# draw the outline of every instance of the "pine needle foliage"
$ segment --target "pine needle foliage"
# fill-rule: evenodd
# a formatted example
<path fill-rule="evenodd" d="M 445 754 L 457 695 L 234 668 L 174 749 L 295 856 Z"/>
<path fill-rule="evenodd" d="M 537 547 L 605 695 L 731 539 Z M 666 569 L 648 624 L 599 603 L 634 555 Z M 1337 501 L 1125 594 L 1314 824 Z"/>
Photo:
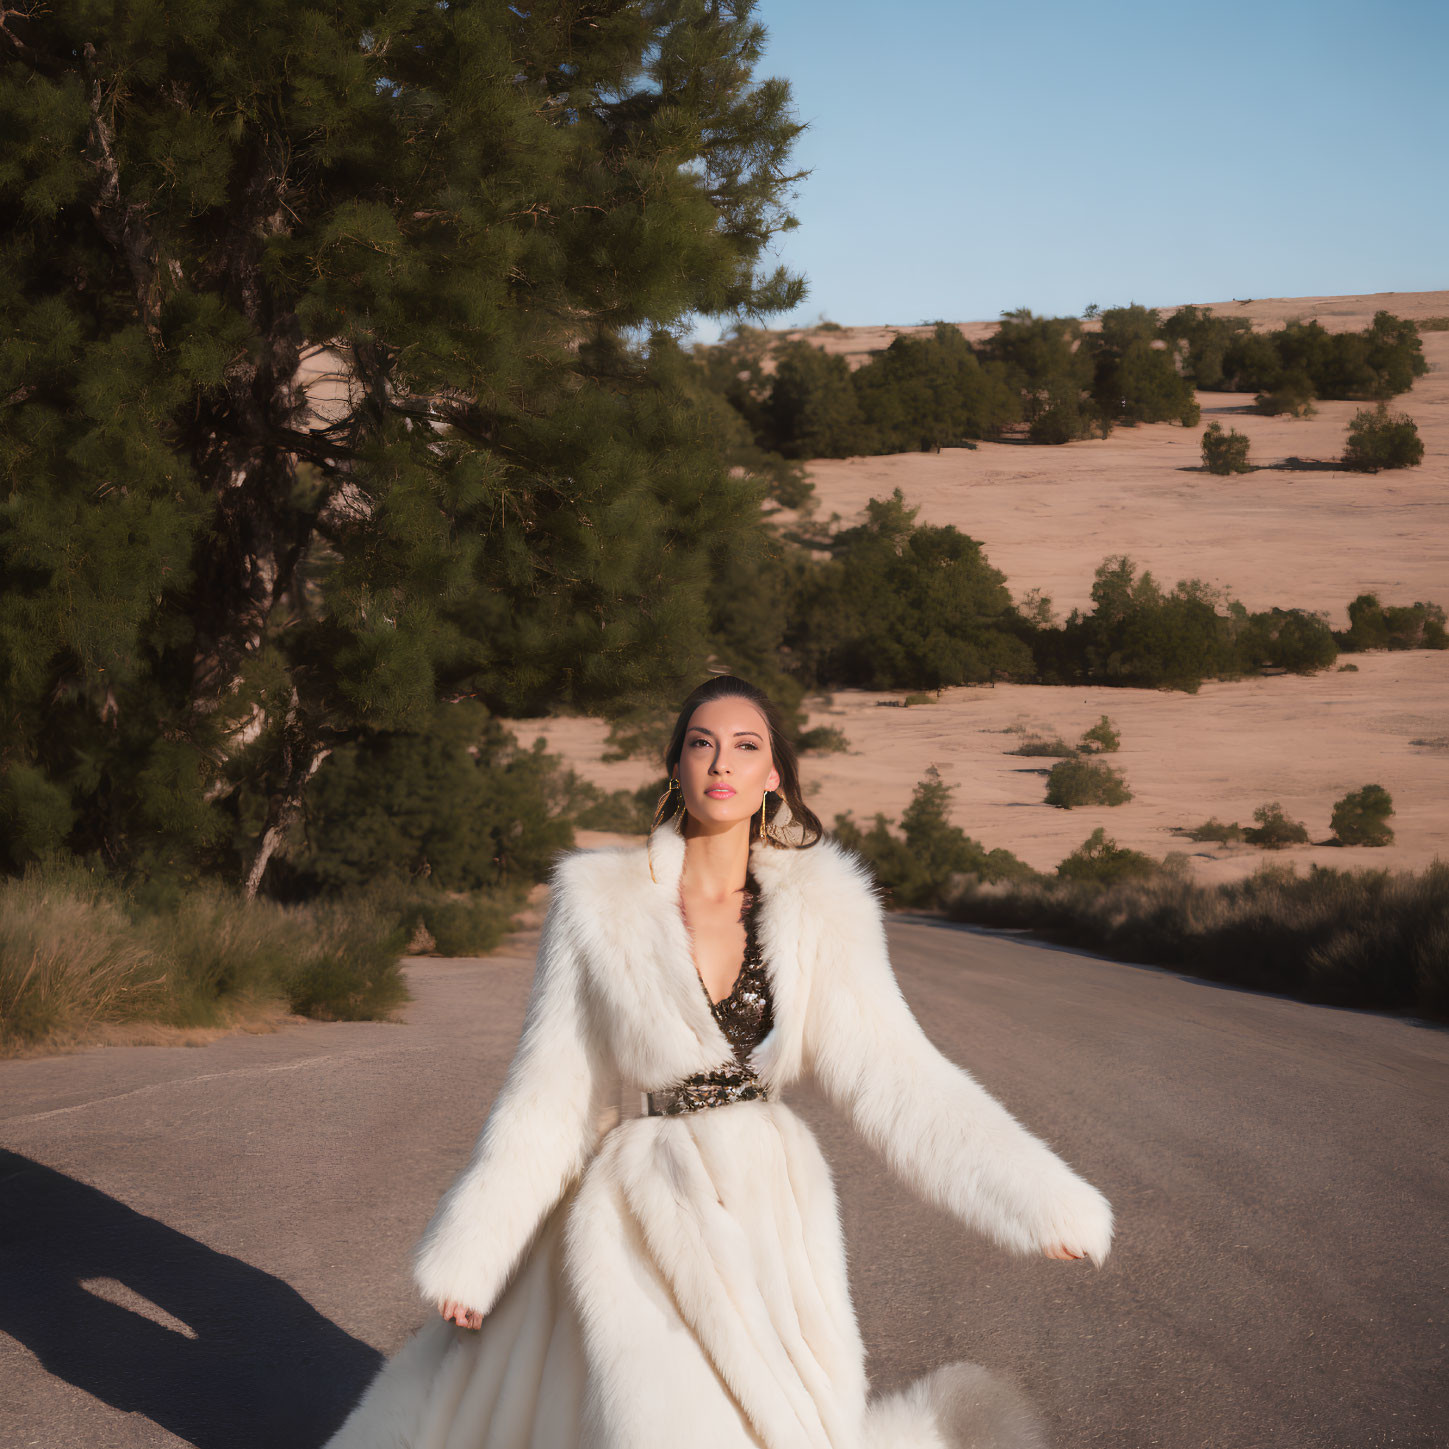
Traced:
<path fill-rule="evenodd" d="M 755 76 L 765 37 L 748 0 L 602 0 L 517 7 L 467 0 L 181 0 L 163 7 L 59 6 L 0 18 L 0 249 L 7 285 L 0 293 L 0 579 L 0 869 L 14 870 L 55 845 L 132 870 L 230 874 L 254 890 L 327 752 L 370 733 L 422 729 L 437 700 L 471 696 L 504 713 L 599 707 L 680 688 L 710 651 L 711 560 L 723 540 L 756 526 L 763 481 L 723 461 L 719 416 L 684 387 L 676 336 L 696 313 L 759 317 L 799 301 L 801 280 L 761 262 L 772 238 L 791 226 L 793 120 L 787 83 Z"/>

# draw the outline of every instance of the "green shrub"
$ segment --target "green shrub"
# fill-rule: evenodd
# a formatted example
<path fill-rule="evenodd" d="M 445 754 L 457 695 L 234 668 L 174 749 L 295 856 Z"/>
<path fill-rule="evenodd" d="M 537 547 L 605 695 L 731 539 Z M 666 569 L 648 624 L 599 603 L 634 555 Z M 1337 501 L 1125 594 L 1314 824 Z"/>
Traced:
<path fill-rule="evenodd" d="M 309 785 L 306 832 L 280 852 L 271 867 L 274 890 L 286 899 L 303 899 L 374 887 L 381 880 L 424 877 L 444 890 L 474 890 L 516 880 L 531 882 L 542 880 L 556 854 L 574 843 L 568 807 L 571 786 L 558 758 L 548 753 L 541 738 L 528 748 L 475 700 L 436 706 L 425 733 L 377 732 L 337 746 Z"/>
<path fill-rule="evenodd" d="M 884 690 L 928 690 L 1000 678 L 1030 678 L 1035 671 L 1030 648 L 1017 635 L 1020 627 L 1002 574 L 988 563 L 980 543 L 951 526 L 920 525 L 899 488 L 888 498 L 869 501 L 864 523 L 836 533 L 830 541 L 831 558 L 812 566 L 795 598 L 783 642 L 791 655 L 793 675 L 807 688 L 838 685 Z"/>
<path fill-rule="evenodd" d="M 994 435 L 1020 418 L 1020 407 L 1000 363 L 980 358 L 955 325 L 937 322 L 930 337 L 897 336 L 890 345 L 851 375 L 869 450 L 876 452 L 928 451 Z"/>
<path fill-rule="evenodd" d="M 1094 363 L 1083 341 L 1081 322 L 1074 318 L 1037 317 L 1025 309 L 1004 313 L 997 331 L 980 349 L 983 357 L 1003 365 L 1008 383 L 1019 398 L 1031 443 L 1057 445 L 1090 435 L 1096 423 L 1096 407 L 1087 397 L 1094 375 Z"/>
<path fill-rule="evenodd" d="M 1079 751 L 1086 754 L 1117 752 L 1120 748 L 1120 735 L 1106 714 L 1100 716 L 1098 722 L 1084 731 L 1078 747 Z"/>
<path fill-rule="evenodd" d="M 1080 881 L 1110 882 L 1151 876 L 1163 869 L 1160 863 L 1144 853 L 1118 846 L 1114 840 L 1107 837 L 1103 828 L 1099 826 L 1074 852 L 1058 864 L 1057 873 L 1062 878 Z"/>
<path fill-rule="evenodd" d="M 1293 821 L 1286 817 L 1278 802 L 1269 802 L 1255 810 L 1254 818 L 1258 825 L 1244 830 L 1244 838 L 1247 843 L 1268 849 L 1280 849 L 1289 845 L 1306 843 L 1309 837 L 1305 826 L 1300 822 Z"/>
<path fill-rule="evenodd" d="M 1237 640 L 1237 652 L 1244 669 L 1280 668 L 1305 675 L 1325 668 L 1337 659 L 1339 646 L 1325 618 L 1304 610 L 1276 608 L 1248 615 Z"/>
<path fill-rule="evenodd" d="M 1249 439 L 1235 430 L 1225 431 L 1220 423 L 1214 421 L 1203 433 L 1201 443 L 1201 454 L 1205 468 L 1214 475 L 1227 475 L 1252 471 L 1249 461 Z"/>
<path fill-rule="evenodd" d="M 1226 385 L 1223 364 L 1229 348 L 1238 336 L 1251 333 L 1251 324 L 1248 318 L 1215 316 L 1210 309 L 1187 306 L 1179 309 L 1163 323 L 1162 334 L 1175 344 L 1183 358 L 1186 376 L 1201 390 L 1220 390 Z"/>
<path fill-rule="evenodd" d="M 1215 817 L 1197 826 L 1187 829 L 1184 833 L 1193 841 L 1201 843 L 1216 843 L 1225 844 L 1244 841 L 1245 831 L 1236 821 L 1230 824 L 1219 822 Z"/>
<path fill-rule="evenodd" d="M 1331 820 L 1333 835 L 1343 845 L 1388 846 L 1393 841 L 1394 833 L 1387 820 L 1395 813 L 1389 792 L 1377 784 L 1370 784 L 1346 795 L 1334 804 Z"/>
<path fill-rule="evenodd" d="M 1271 393 L 1282 387 L 1307 385 L 1318 398 L 1387 398 L 1408 390 L 1427 370 L 1417 326 L 1381 310 L 1364 331 L 1331 333 L 1318 322 L 1293 320 L 1271 333 L 1240 333 L 1230 341 L 1221 364 L 1228 386 L 1233 390 Z"/>
<path fill-rule="evenodd" d="M 1444 649 L 1449 646 L 1449 635 L 1444 608 L 1433 603 L 1417 602 L 1409 606 L 1383 606 L 1376 595 L 1366 593 L 1356 597 L 1348 606 L 1350 626 L 1345 633 L 1334 635 L 1338 646 L 1349 653 L 1370 650 Z"/>
<path fill-rule="evenodd" d="M 1359 672 L 1357 664 L 1347 663 L 1339 666 L 1337 672 Z"/>
<path fill-rule="evenodd" d="M 1075 756 L 1077 752 L 1076 747 L 1069 745 L 1058 737 L 1045 737 L 1033 735 L 1023 740 L 1017 749 L 1010 753 L 1020 756 L 1035 757 L 1068 758 Z"/>
<path fill-rule="evenodd" d="M 991 881 L 1027 877 L 1035 872 L 1007 850 L 988 850 L 949 821 L 952 788 L 944 783 L 933 765 L 916 785 L 911 802 L 901 816 L 901 835 L 893 834 L 888 817 L 878 812 L 870 829 L 863 832 L 848 812 L 835 816 L 834 833 L 836 840 L 865 857 L 879 883 L 891 892 L 893 903 L 903 906 L 933 906 L 940 903 L 956 878 L 966 873 Z"/>
<path fill-rule="evenodd" d="M 1345 466 L 1371 472 L 1416 466 L 1423 462 L 1424 447 L 1413 419 L 1403 414 L 1391 414 L 1383 402 L 1375 408 L 1358 411 L 1349 426 L 1343 460 Z"/>
<path fill-rule="evenodd" d="M 1286 415 L 1305 418 L 1316 415 L 1312 382 L 1302 373 L 1290 378 L 1285 378 L 1270 392 L 1259 393 L 1255 399 L 1256 410 L 1261 414 L 1271 416 Z"/>
<path fill-rule="evenodd" d="M 1112 556 L 1098 567 L 1092 589 L 1093 612 L 1085 617 L 1075 610 L 1060 629 L 1038 629 L 1032 634 L 1040 676 L 1050 682 L 1087 681 L 1107 684 L 1196 690 L 1205 677 L 1232 677 L 1241 672 L 1235 639 L 1238 626 L 1232 613 L 1220 612 L 1218 595 L 1198 581 L 1180 581 L 1171 592 L 1164 591 L 1148 571 L 1138 575 L 1134 564 L 1126 556 Z"/>
<path fill-rule="evenodd" d="M 833 753 L 843 753 L 849 750 L 849 742 L 843 731 L 836 726 L 826 725 L 816 727 L 803 732 L 798 738 L 797 745 L 800 752 Z M 931 696 L 908 696 L 904 703 L 918 703 L 930 700 Z"/>
<path fill-rule="evenodd" d="M 766 412 L 768 430 L 761 441 L 788 459 L 847 456 L 867 449 L 856 389 L 848 361 L 838 354 L 829 354 L 808 342 L 794 341 L 779 347 Z"/>
<path fill-rule="evenodd" d="M 1420 332 L 1434 332 L 1449 331 L 1449 316 L 1439 316 L 1421 319 L 1415 324 Z"/>
<path fill-rule="evenodd" d="M 1054 766 L 1048 779 L 1046 803 L 1061 808 L 1075 808 L 1085 806 L 1119 806 L 1131 800 L 1132 795 L 1119 772 L 1108 765 L 1078 759 L 1066 759 Z"/>
<path fill-rule="evenodd" d="M 664 784 L 663 779 L 632 790 L 622 788 L 607 792 L 570 770 L 570 801 L 568 811 L 575 826 L 581 829 L 603 831 L 625 834 L 647 834 L 656 802 Z"/>
<path fill-rule="evenodd" d="M 1138 305 L 1103 310 L 1099 315 L 1099 329 L 1084 335 L 1083 344 L 1095 366 L 1090 390 L 1099 416 L 1108 425 L 1175 421 L 1194 427 L 1201 417 L 1191 382 L 1177 371 L 1175 353 L 1161 346 L 1163 334 L 1158 312 Z"/>

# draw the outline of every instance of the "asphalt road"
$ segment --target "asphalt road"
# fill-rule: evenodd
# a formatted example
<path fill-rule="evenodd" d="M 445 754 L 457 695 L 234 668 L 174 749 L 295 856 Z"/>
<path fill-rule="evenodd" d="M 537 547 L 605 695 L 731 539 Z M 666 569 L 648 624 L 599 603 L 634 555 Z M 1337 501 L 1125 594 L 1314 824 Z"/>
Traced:
<path fill-rule="evenodd" d="M 1303 1449 L 1449 1445 L 1449 1033 L 1420 1023 L 1269 998 L 916 918 L 896 918 L 889 931 L 901 983 L 929 1033 L 1111 1197 L 1119 1218 L 1117 1245 L 1106 1267 L 1009 1258 L 914 1199 L 817 1099 L 794 1094 L 836 1167 L 873 1382 L 890 1388 L 944 1360 L 966 1356 L 1015 1377 L 1047 1418 L 1059 1449 Z M 532 937 L 519 936 L 508 953 L 483 961 L 414 960 L 408 968 L 415 999 L 401 1024 L 306 1024 L 195 1048 L 119 1048 L 0 1066 L 0 1445 L 308 1449 L 324 1438 L 375 1368 L 422 1319 L 408 1279 L 408 1253 L 443 1188 L 463 1161 L 513 1048 L 526 994 Z"/>

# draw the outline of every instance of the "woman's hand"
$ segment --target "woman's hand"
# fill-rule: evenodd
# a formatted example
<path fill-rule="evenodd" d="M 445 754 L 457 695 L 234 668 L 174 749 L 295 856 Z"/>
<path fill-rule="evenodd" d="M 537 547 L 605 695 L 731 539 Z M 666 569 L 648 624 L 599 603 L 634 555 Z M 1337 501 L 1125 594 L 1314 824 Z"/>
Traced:
<path fill-rule="evenodd" d="M 1076 1251 L 1062 1243 L 1056 1243 L 1043 1250 L 1046 1257 L 1057 1260 L 1072 1260 L 1079 1259 L 1085 1256 L 1084 1252 Z"/>
<path fill-rule="evenodd" d="M 457 1302 L 450 1300 L 444 1302 L 440 1307 L 440 1311 L 445 1320 L 455 1323 L 462 1328 L 476 1330 L 481 1328 L 483 1316 L 481 1312 L 469 1309 Z"/>

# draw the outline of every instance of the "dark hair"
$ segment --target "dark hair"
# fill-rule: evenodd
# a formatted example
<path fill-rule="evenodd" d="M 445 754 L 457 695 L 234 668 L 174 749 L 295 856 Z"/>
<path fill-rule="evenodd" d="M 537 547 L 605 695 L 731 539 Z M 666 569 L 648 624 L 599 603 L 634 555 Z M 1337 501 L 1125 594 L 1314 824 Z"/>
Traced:
<path fill-rule="evenodd" d="M 797 755 L 794 747 L 784 733 L 778 712 L 772 700 L 760 689 L 742 678 L 727 674 L 712 677 L 692 691 L 681 706 L 665 756 L 667 778 L 674 779 L 682 753 L 685 734 L 693 714 L 700 705 L 722 698 L 741 698 L 756 706 L 767 722 L 772 760 L 781 780 L 774 805 L 767 803 L 765 813 L 770 820 L 779 813 L 779 802 L 782 798 L 799 830 L 791 832 L 798 837 L 792 846 L 783 846 L 781 842 L 767 837 L 765 843 L 782 848 L 802 848 L 816 844 L 825 832 L 816 814 L 805 804 L 800 784 Z M 656 826 L 671 820 L 685 808 L 681 792 L 671 790 L 654 822 Z M 750 830 L 752 840 L 759 838 L 760 812 L 752 814 Z"/>

